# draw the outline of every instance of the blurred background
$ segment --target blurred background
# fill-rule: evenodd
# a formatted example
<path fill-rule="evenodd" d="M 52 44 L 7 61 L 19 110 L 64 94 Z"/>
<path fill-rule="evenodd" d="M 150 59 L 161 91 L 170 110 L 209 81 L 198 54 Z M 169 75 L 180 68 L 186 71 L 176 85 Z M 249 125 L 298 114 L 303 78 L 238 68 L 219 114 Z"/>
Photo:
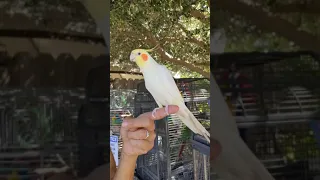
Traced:
<path fill-rule="evenodd" d="M 1 46 L 0 55 L 0 115 L 0 179 L 41 179 L 54 178 L 54 174 L 64 174 L 70 178 L 73 176 L 86 177 L 92 170 L 109 161 L 109 132 L 105 132 L 109 126 L 108 117 L 109 107 L 108 109 L 109 90 L 108 79 L 109 59 L 104 38 L 96 25 L 94 13 L 88 11 L 87 3 L 85 7 L 82 1 L 71 0 L 63 1 L 36 1 L 32 0 L 16 1 L 8 1 L 2 0 L 0 4 L 0 42 Z"/>
<path fill-rule="evenodd" d="M 214 0 L 213 5 L 213 10 L 211 27 L 213 28 L 211 54 L 212 72 L 235 118 L 241 137 L 252 151 L 264 164 L 275 179 L 319 179 L 320 168 L 319 149 L 319 85 L 318 81 L 320 73 L 319 68 L 319 38 L 320 28 L 319 13 L 315 10 L 320 4 L 316 1 L 279 1 L 239 0 L 235 1 L 229 0 Z"/>

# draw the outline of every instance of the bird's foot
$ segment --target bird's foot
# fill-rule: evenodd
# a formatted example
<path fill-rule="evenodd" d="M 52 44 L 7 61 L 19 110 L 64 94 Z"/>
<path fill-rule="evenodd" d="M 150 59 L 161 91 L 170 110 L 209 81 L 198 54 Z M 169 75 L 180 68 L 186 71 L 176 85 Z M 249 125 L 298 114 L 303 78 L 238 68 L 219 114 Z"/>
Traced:
<path fill-rule="evenodd" d="M 165 106 L 165 110 L 167 117 L 169 115 L 168 110 L 168 105 Z"/>
<path fill-rule="evenodd" d="M 155 116 L 156 111 L 161 108 L 155 108 L 152 112 L 152 116 L 155 120 L 156 117 Z M 165 112 L 168 117 L 169 114 L 168 109 L 168 105 L 166 105 L 165 108 Z"/>
<path fill-rule="evenodd" d="M 158 109 L 161 109 L 159 108 L 155 108 L 152 112 L 152 116 L 155 120 L 156 119 L 155 114 Z"/>

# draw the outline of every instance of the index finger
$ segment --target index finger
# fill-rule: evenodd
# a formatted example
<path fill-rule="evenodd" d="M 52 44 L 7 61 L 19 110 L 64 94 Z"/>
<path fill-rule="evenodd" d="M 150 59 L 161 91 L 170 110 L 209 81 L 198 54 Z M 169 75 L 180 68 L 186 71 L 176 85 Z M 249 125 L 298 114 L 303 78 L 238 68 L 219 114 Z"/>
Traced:
<path fill-rule="evenodd" d="M 158 120 L 162 119 L 167 116 L 168 116 L 166 112 L 165 107 L 157 109 L 155 113 L 154 112 L 155 119 L 152 115 L 152 112 L 148 112 L 141 115 L 139 116 L 142 117 L 144 116 L 151 120 Z M 168 113 L 169 115 L 178 112 L 179 108 L 178 106 L 174 105 L 169 105 L 168 108 Z"/>
<path fill-rule="evenodd" d="M 130 120 L 130 118 L 123 121 L 122 126 L 124 129 L 128 129 L 135 130 L 140 128 L 144 128 L 148 130 L 149 131 L 153 131 L 155 127 L 154 122 L 154 120 L 158 120 L 162 119 L 167 116 L 165 109 L 166 108 L 159 108 L 155 113 L 155 118 L 153 118 L 152 113 L 153 112 L 149 112 L 142 114 L 136 118 Z M 172 106 L 168 106 L 168 114 L 172 114 L 176 113 L 179 109 L 179 107 L 178 106 L 170 105 Z"/>

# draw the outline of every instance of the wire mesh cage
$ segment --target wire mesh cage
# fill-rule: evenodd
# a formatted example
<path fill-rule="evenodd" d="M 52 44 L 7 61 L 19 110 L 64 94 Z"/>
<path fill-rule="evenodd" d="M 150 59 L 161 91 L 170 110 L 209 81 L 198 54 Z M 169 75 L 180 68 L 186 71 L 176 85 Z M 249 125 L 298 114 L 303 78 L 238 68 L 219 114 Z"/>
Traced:
<path fill-rule="evenodd" d="M 114 136 L 120 137 L 120 129 L 123 117 L 124 118 L 130 116 L 132 116 L 134 107 L 134 100 L 136 92 L 136 90 L 132 89 L 111 89 L 110 92 L 110 135 L 116 135 Z M 118 158 L 119 160 L 121 156 L 122 144 L 123 144 L 122 139 L 118 139 Z"/>
<path fill-rule="evenodd" d="M 214 73 L 218 83 L 231 109 L 239 128 L 240 135 L 257 157 L 261 160 L 272 175 L 277 179 L 312 179 L 320 175 L 319 146 L 319 139 L 316 135 L 320 130 L 317 129 L 319 120 L 319 83 L 316 83 L 319 78 L 319 61 L 313 53 L 303 52 L 296 53 L 245 53 L 218 55 L 217 57 L 226 64 L 232 64 L 231 68 L 220 64 L 221 69 L 215 68 Z"/>
<path fill-rule="evenodd" d="M 167 179 L 194 179 L 193 170 L 193 151 L 190 139 L 192 135 L 191 131 L 174 115 L 171 115 L 166 118 L 156 122 L 156 128 L 157 136 L 155 140 L 154 148 L 145 155 L 139 157 L 138 159 L 136 172 L 141 179 L 146 180 L 150 179 L 154 180 L 156 179 L 160 180 Z M 209 120 L 210 116 L 208 101 L 209 97 L 209 81 L 205 79 L 178 79 L 176 82 L 188 108 L 203 125 L 208 128 L 210 124 Z M 134 112 L 135 116 L 143 113 L 152 111 L 157 106 L 152 96 L 146 89 L 143 82 L 138 85 L 136 97 L 135 98 L 135 103 Z"/>
<path fill-rule="evenodd" d="M 18 177 L 28 179 L 38 175 L 33 171 L 38 168 L 55 167 L 59 168 L 64 166 L 62 159 L 69 165 L 76 168 L 77 156 L 77 147 L 75 143 L 77 129 L 77 114 L 84 97 L 83 89 L 17 89 L 8 89 L 2 88 L 0 92 L 1 94 L 0 102 L 1 106 L 0 133 L 0 177 L 5 177 L 14 172 L 21 175 Z"/>
<path fill-rule="evenodd" d="M 194 179 L 201 180 L 207 180 L 211 179 L 210 174 L 210 161 L 209 163 L 210 157 L 210 144 L 202 137 L 198 135 L 194 134 L 192 140 L 193 153 L 193 157 L 194 165 L 193 163 L 194 171 Z"/>

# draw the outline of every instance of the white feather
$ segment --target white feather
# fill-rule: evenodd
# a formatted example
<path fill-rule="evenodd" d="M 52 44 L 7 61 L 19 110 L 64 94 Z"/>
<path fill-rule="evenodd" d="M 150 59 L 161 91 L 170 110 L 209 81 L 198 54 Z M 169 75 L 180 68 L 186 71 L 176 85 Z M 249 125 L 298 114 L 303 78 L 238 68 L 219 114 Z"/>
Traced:
<path fill-rule="evenodd" d="M 184 101 L 176 84 L 170 71 L 164 66 L 158 64 L 149 56 L 150 60 L 155 62 L 144 68 L 142 72 L 143 72 L 146 89 L 151 93 L 158 105 L 160 107 L 168 105 L 175 105 L 179 106 L 179 110 L 176 114 L 183 123 L 191 130 L 195 133 L 204 136 L 210 144 L 210 134 L 202 125 L 193 115 L 187 107 L 185 106 Z"/>

